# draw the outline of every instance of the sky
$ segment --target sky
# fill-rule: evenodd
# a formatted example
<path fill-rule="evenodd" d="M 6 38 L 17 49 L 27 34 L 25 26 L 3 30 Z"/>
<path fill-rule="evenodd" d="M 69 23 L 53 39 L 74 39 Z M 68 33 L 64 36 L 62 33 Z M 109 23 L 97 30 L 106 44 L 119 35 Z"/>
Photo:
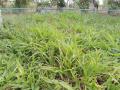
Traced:
<path fill-rule="evenodd" d="M 69 0 L 69 3 L 73 3 L 73 0 Z M 65 0 L 66 3 L 68 0 Z"/>
<path fill-rule="evenodd" d="M 104 0 L 99 0 L 99 4 L 102 5 L 103 5 Z"/>

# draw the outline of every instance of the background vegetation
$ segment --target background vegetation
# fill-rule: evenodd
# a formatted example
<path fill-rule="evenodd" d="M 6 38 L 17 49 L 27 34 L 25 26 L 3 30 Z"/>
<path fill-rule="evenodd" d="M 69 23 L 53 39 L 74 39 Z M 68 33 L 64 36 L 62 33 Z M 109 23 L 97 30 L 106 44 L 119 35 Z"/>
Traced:
<path fill-rule="evenodd" d="M 118 0 L 116 1 L 110 0 L 108 1 L 109 9 L 120 9 L 120 1 Z"/>
<path fill-rule="evenodd" d="M 43 7 L 49 6 L 48 7 L 51 5 L 52 6 L 62 7 L 66 7 L 69 1 L 70 0 L 67 0 L 66 4 L 64 0 L 51 0 L 45 1 L 47 0 L 41 0 L 41 2 L 39 2 L 36 0 L 36 3 L 35 1 L 33 2 L 33 0 L 15 0 L 14 5 L 14 6 L 19 8 L 24 7 L 29 7 L 30 3 L 35 3 L 37 4 L 35 5 L 39 5 Z M 82 9 L 88 9 L 89 7 L 90 2 L 92 2 L 92 0 L 73 0 L 74 4 L 73 2 L 73 7 L 78 7 Z M 103 1 L 105 2 L 105 6 L 111 9 L 119 9 L 120 7 L 120 1 L 118 0 L 106 0 L 108 1 Z M 7 4 L 4 4 L 10 1 L 8 0 L 0 0 L 0 6 L 3 7 L 7 7 Z M 106 5 L 107 2 L 108 5 Z"/>
<path fill-rule="evenodd" d="M 15 7 L 19 8 L 23 8 L 27 6 L 28 5 L 30 1 L 33 1 L 31 0 L 15 0 Z"/>
<path fill-rule="evenodd" d="M 89 6 L 90 0 L 77 0 L 76 2 L 80 9 L 89 9 Z"/>

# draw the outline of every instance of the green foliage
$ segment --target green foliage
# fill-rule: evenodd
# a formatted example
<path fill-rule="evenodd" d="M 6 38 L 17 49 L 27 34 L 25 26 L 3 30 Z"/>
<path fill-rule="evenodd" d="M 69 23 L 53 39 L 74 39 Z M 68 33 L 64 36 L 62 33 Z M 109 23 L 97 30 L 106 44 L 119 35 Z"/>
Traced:
<path fill-rule="evenodd" d="M 80 9 L 88 9 L 89 7 L 89 1 L 91 0 L 77 0 L 77 3 Z"/>
<path fill-rule="evenodd" d="M 30 0 L 15 0 L 15 7 L 19 8 L 26 7 L 28 4 Z"/>
<path fill-rule="evenodd" d="M 57 6 L 60 7 L 65 7 L 65 1 L 63 0 L 58 0 L 57 2 Z"/>
<path fill-rule="evenodd" d="M 109 6 L 109 9 L 120 9 L 120 1 L 119 0 L 117 1 L 113 0 L 109 0 L 108 2 Z"/>
<path fill-rule="evenodd" d="M 120 17 L 105 16 L 89 14 L 80 14 L 73 12 L 69 12 L 67 13 L 51 14 L 47 14 L 21 15 L 17 16 L 13 15 L 14 16 L 6 15 L 4 18 L 3 28 L 0 32 L 0 90 L 41 90 L 107 90 L 105 89 L 112 90 L 119 90 L 120 86 L 120 22 Z"/>
<path fill-rule="evenodd" d="M 50 6 L 50 3 L 46 1 L 45 2 L 37 3 L 38 8 L 39 6 L 42 7 L 46 7 Z"/>
<path fill-rule="evenodd" d="M 3 4 L 9 0 L 0 0 L 0 7 L 5 8 L 6 6 L 7 5 Z"/>

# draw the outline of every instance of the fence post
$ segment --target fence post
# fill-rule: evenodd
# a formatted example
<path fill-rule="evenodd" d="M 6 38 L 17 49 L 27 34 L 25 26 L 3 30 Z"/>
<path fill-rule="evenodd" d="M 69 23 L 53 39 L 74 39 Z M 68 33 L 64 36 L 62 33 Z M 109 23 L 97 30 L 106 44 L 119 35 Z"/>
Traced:
<path fill-rule="evenodd" d="M 2 27 L 2 23 L 3 21 L 2 16 L 1 12 L 2 13 L 0 8 L 0 28 Z"/>

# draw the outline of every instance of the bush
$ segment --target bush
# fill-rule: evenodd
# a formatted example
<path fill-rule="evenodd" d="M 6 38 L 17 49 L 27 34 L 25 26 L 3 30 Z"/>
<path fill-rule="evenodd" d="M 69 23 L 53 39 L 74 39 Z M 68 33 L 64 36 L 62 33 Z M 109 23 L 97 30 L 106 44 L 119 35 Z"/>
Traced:
<path fill-rule="evenodd" d="M 15 7 L 19 8 L 24 7 L 26 7 L 28 4 L 30 0 L 15 0 Z"/>
<path fill-rule="evenodd" d="M 110 11 L 112 10 L 116 10 L 120 9 L 120 1 L 119 0 L 113 1 L 115 0 L 109 0 L 108 3 L 109 9 L 108 13 L 111 14 L 116 14 L 120 12 L 114 11 Z"/>
<path fill-rule="evenodd" d="M 57 2 L 57 6 L 61 8 L 64 7 L 65 7 L 65 3 L 64 0 L 60 0 Z"/>
<path fill-rule="evenodd" d="M 109 9 L 120 9 L 120 1 L 118 0 L 110 0 L 108 1 L 109 7 Z"/>
<path fill-rule="evenodd" d="M 89 0 L 79 0 L 77 3 L 80 9 L 88 9 L 89 7 Z"/>

